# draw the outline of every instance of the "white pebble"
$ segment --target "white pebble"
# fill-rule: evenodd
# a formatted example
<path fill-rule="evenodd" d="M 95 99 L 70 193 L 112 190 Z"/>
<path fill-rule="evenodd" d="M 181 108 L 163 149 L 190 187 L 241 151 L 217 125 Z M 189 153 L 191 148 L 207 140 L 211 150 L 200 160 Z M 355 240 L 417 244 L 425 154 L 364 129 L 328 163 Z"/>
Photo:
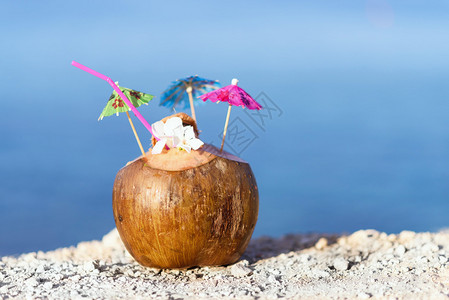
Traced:
<path fill-rule="evenodd" d="M 43 264 L 40 264 L 36 269 L 36 273 L 43 273 L 45 272 L 45 268 Z"/>
<path fill-rule="evenodd" d="M 422 247 L 422 251 L 425 253 L 436 252 L 439 250 L 439 247 L 436 245 L 432 243 L 427 243 Z"/>
<path fill-rule="evenodd" d="M 326 278 L 330 276 L 331 275 L 327 272 L 322 270 L 317 270 L 313 271 L 312 269 L 312 273 L 313 277 L 318 278 Z"/>
<path fill-rule="evenodd" d="M 346 260 L 342 258 L 337 258 L 336 260 L 335 258 L 333 265 L 336 270 L 343 271 L 347 270 L 349 266 L 349 262 Z"/>
<path fill-rule="evenodd" d="M 405 254 L 406 250 L 406 248 L 402 245 L 398 245 L 400 246 L 396 247 L 395 252 L 396 255 L 401 256 Z"/>
<path fill-rule="evenodd" d="M 46 282 L 46 284 L 45 282 L 43 286 L 44 288 L 44 289 L 48 290 L 52 289 L 54 285 L 53 284 L 52 282 Z"/>
<path fill-rule="evenodd" d="M 368 299 L 372 296 L 370 294 L 363 292 L 361 294 L 360 292 L 357 296 L 358 298 L 363 299 Z"/>
<path fill-rule="evenodd" d="M 39 285 L 39 282 L 33 277 L 30 278 L 25 281 L 25 284 L 30 287 L 35 287 Z"/>
<path fill-rule="evenodd" d="M 53 277 L 54 280 L 59 281 L 63 279 L 65 277 L 61 274 L 55 274 Z"/>
<path fill-rule="evenodd" d="M 242 277 L 246 276 L 252 272 L 253 271 L 249 268 L 243 265 L 239 264 L 236 264 L 232 266 L 230 270 L 232 275 L 235 277 Z"/>
<path fill-rule="evenodd" d="M 315 245 L 315 248 L 319 250 L 321 250 L 325 248 L 328 244 L 328 242 L 326 238 L 323 237 L 319 239 Z"/>
<path fill-rule="evenodd" d="M 93 262 L 91 261 L 87 261 L 89 262 L 85 262 L 83 266 L 83 269 L 87 272 L 93 272 L 91 271 L 95 270 L 95 266 Z"/>
<path fill-rule="evenodd" d="M 29 263 L 35 261 L 36 259 L 36 253 L 32 252 L 33 253 L 29 253 L 22 256 L 22 259 L 27 262 Z"/>

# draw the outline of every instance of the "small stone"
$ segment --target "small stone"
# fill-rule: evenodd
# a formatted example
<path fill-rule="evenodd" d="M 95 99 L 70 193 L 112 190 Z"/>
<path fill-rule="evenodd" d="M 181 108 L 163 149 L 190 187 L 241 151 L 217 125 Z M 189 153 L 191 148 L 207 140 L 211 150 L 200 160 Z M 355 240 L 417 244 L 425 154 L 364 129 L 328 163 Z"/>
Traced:
<path fill-rule="evenodd" d="M 405 254 L 406 250 L 406 249 L 403 245 L 399 245 L 398 248 L 397 246 L 394 252 L 396 255 L 401 256 Z"/>
<path fill-rule="evenodd" d="M 170 273 L 176 276 L 180 274 L 180 270 L 178 269 L 172 269 L 174 270 L 170 270 Z M 137 273 L 136 271 L 136 276 L 138 276 Z"/>
<path fill-rule="evenodd" d="M 235 277 L 243 277 L 248 275 L 253 272 L 252 271 L 251 269 L 241 264 L 234 264 L 230 269 L 231 275 Z"/>
<path fill-rule="evenodd" d="M 61 274 L 54 274 L 53 278 L 55 281 L 59 281 L 63 279 L 65 277 Z"/>
<path fill-rule="evenodd" d="M 343 271 L 347 270 L 349 266 L 349 262 L 346 260 L 342 258 L 337 258 L 336 260 L 335 258 L 333 265 L 336 270 Z"/>
<path fill-rule="evenodd" d="M 52 268 L 53 271 L 58 273 L 62 271 L 62 267 L 58 265 L 54 265 Z"/>
<path fill-rule="evenodd" d="M 321 250 L 325 248 L 328 244 L 328 240 L 325 238 L 323 237 L 319 239 L 315 245 L 315 247 L 316 249 Z"/>
<path fill-rule="evenodd" d="M 269 278 L 268 276 L 267 281 L 271 283 L 275 283 L 276 281 L 276 279 L 274 275 L 269 275 Z"/>
<path fill-rule="evenodd" d="M 363 292 L 361 294 L 360 292 L 357 296 L 358 298 L 363 299 L 369 299 L 371 296 L 371 294 Z"/>
<path fill-rule="evenodd" d="M 440 248 L 436 245 L 432 243 L 427 243 L 423 245 L 422 250 L 424 253 L 428 253 L 437 252 L 439 249 Z"/>
<path fill-rule="evenodd" d="M 83 266 L 84 271 L 89 272 L 93 272 L 91 271 L 95 270 L 95 264 L 91 261 L 87 261 L 89 262 L 85 262 Z"/>
<path fill-rule="evenodd" d="M 44 288 L 44 289 L 48 290 L 52 289 L 54 285 L 53 284 L 52 282 L 45 282 L 43 286 Z"/>
<path fill-rule="evenodd" d="M 36 259 L 36 253 L 32 252 L 33 253 L 29 253 L 22 256 L 22 259 L 27 262 L 29 263 L 35 261 Z"/>
<path fill-rule="evenodd" d="M 45 272 L 45 268 L 44 265 L 40 264 L 36 269 L 36 273 L 43 273 Z"/>
<path fill-rule="evenodd" d="M 25 284 L 30 287 L 35 287 L 39 285 L 39 282 L 33 277 L 30 278 L 25 281 Z"/>
<path fill-rule="evenodd" d="M 299 261 L 302 263 L 306 263 L 312 259 L 312 256 L 311 255 L 303 254 L 299 256 Z"/>
<path fill-rule="evenodd" d="M 287 259 L 287 255 L 285 253 L 281 253 L 283 254 L 278 255 L 278 259 L 283 260 Z"/>
<path fill-rule="evenodd" d="M 393 242 L 396 240 L 396 235 L 394 234 L 389 234 L 387 238 L 388 241 Z"/>
<path fill-rule="evenodd" d="M 315 278 L 326 278 L 330 276 L 331 275 L 327 272 L 322 270 L 312 270 L 312 271 L 311 275 Z"/>
<path fill-rule="evenodd" d="M 402 243 L 406 243 L 410 241 L 415 238 L 416 234 L 415 232 L 409 231 L 402 231 L 399 235 L 399 241 Z"/>

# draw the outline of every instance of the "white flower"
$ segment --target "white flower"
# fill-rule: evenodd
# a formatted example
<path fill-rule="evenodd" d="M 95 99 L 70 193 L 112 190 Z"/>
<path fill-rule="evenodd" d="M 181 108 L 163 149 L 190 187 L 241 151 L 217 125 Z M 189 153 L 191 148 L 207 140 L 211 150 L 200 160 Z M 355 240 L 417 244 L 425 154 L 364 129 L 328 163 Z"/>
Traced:
<path fill-rule="evenodd" d="M 161 120 L 153 124 L 152 123 L 153 134 L 160 139 L 152 149 L 152 154 L 160 154 L 165 146 L 172 148 L 177 148 L 185 150 L 190 153 L 191 149 L 196 150 L 200 148 L 204 144 L 202 141 L 195 137 L 195 135 L 193 127 L 189 125 L 184 127 L 182 124 L 182 119 L 178 117 L 169 118 L 164 124 Z"/>

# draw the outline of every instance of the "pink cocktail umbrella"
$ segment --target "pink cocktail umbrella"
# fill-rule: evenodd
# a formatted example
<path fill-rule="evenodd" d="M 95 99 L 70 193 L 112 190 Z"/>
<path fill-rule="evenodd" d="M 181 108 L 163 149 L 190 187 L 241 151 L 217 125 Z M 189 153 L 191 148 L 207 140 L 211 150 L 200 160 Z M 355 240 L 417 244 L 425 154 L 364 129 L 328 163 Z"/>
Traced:
<path fill-rule="evenodd" d="M 217 103 L 222 102 L 228 102 L 229 104 L 225 125 L 224 130 L 222 142 L 220 150 L 221 152 L 223 149 L 224 143 L 230 116 L 231 109 L 233 105 L 238 106 L 245 107 L 252 110 L 256 109 L 259 110 L 263 107 L 258 103 L 246 92 L 241 88 L 237 86 L 238 80 L 236 79 L 232 79 L 231 84 L 222 88 L 215 90 L 199 96 L 203 101 L 210 100 Z"/>
<path fill-rule="evenodd" d="M 120 97 L 127 105 L 132 111 L 135 115 L 156 139 L 157 140 L 159 140 L 159 138 L 153 134 L 153 131 L 151 126 L 144 118 L 135 107 L 131 102 L 123 93 L 120 89 L 112 80 L 112 79 L 83 65 L 77 62 L 73 61 L 72 60 L 72 65 L 81 69 L 82 70 L 87 72 L 108 82 L 112 87 L 118 94 Z"/>

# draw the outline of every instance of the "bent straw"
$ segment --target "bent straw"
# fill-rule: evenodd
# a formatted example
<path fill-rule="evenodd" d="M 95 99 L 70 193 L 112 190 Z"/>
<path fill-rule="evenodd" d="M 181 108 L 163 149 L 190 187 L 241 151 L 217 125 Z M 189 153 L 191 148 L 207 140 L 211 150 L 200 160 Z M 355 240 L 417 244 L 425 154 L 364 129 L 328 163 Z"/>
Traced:
<path fill-rule="evenodd" d="M 75 61 L 72 61 L 72 65 L 81 69 L 82 70 L 87 72 L 108 82 L 112 87 L 119 95 L 122 99 L 125 102 L 135 115 L 147 129 L 156 139 L 157 141 L 160 140 L 157 136 L 153 134 L 153 131 L 151 126 L 143 117 L 139 112 L 122 92 L 112 80 L 111 78 L 106 76 L 91 69 Z"/>

